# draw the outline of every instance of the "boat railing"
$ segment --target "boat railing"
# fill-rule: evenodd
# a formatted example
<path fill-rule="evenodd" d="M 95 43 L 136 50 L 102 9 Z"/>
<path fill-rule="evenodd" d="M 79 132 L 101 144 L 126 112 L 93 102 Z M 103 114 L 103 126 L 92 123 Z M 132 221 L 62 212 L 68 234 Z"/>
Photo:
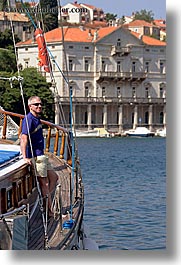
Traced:
<path fill-rule="evenodd" d="M 14 209 L 21 206 L 27 200 L 29 196 L 36 188 L 36 181 L 35 177 L 31 172 L 31 168 L 27 164 L 22 164 L 19 168 L 12 170 L 14 171 L 3 176 L 0 179 L 0 213 L 3 214 L 13 210 Z M 45 138 L 46 143 L 45 148 L 45 152 L 49 152 L 52 153 L 58 157 L 65 160 L 67 164 L 72 165 L 72 151 L 69 134 L 68 130 L 60 126 L 47 121 L 41 120 L 42 124 L 46 126 L 46 130 L 47 132 Z M 6 139 L 7 125 L 7 120 L 8 116 L 16 118 L 19 118 L 19 122 L 18 139 L 16 139 L 15 143 L 19 142 L 21 135 L 23 115 L 7 111 L 0 109 L 0 113 L 4 114 L 4 119 L 1 137 L 5 143 L 12 143 L 11 139 Z M 53 150 L 51 150 L 52 148 L 53 145 Z"/>
<path fill-rule="evenodd" d="M 47 133 L 45 135 L 46 141 L 45 152 L 50 152 L 50 145 L 52 145 L 52 141 L 54 142 L 53 145 L 53 152 L 56 156 L 60 156 L 60 158 L 64 158 L 66 150 L 65 147 L 67 146 L 68 150 L 67 157 L 68 162 L 70 160 L 71 152 L 70 148 L 71 148 L 70 142 L 69 140 L 68 133 L 69 133 L 67 129 L 63 127 L 47 121 L 41 119 L 41 123 L 48 129 L 46 129 Z M 22 129 L 22 121 L 24 117 L 24 115 L 11 112 L 0 109 L 0 113 L 4 114 L 4 119 L 1 138 L 3 139 L 7 139 L 7 117 L 9 116 L 17 118 L 15 119 L 19 118 L 19 122 L 18 139 L 20 138 Z M 66 137 L 67 139 L 67 145 L 66 143 Z M 60 141 L 60 137 L 61 139 L 61 144 Z"/>
<path fill-rule="evenodd" d="M 28 198 L 36 188 L 36 181 L 35 177 L 31 172 L 30 166 L 26 165 L 28 164 L 24 164 L 19 167 L 16 168 L 9 173 L 5 174 L 5 175 L 0 177 L 0 213 L 3 214 L 11 211 L 16 208 L 20 207 Z"/>

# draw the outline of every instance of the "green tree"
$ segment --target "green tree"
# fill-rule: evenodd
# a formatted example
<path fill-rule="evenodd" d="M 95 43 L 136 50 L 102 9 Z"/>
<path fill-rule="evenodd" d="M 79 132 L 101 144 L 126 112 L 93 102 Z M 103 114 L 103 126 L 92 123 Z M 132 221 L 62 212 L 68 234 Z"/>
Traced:
<path fill-rule="evenodd" d="M 36 68 L 25 68 L 20 74 L 22 78 L 23 76 L 23 93 L 26 104 L 29 97 L 35 95 L 39 96 L 42 100 L 43 104 L 43 113 L 42 118 L 48 120 L 54 121 L 54 112 L 52 106 L 53 106 L 54 100 L 53 95 L 50 89 L 50 84 L 46 82 L 46 79 L 39 73 L 38 73 Z M 19 82 L 14 80 L 12 88 L 8 80 L 0 80 L 0 105 L 6 110 L 18 113 L 24 114 L 23 102 L 22 99 Z M 0 76 L 7 77 L 8 75 L 9 74 L 0 72 Z M 14 76 L 18 76 L 17 72 Z"/>
<path fill-rule="evenodd" d="M 58 27 L 58 7 L 57 0 L 40 0 L 40 8 L 41 8 L 45 32 L 52 30 Z M 41 23 L 41 18 L 40 21 Z"/>
<path fill-rule="evenodd" d="M 106 13 L 106 21 L 108 22 L 110 20 L 116 20 L 117 16 L 117 14 Z"/>
<path fill-rule="evenodd" d="M 7 5 L 7 0 L 0 0 L 0 11 L 3 11 Z"/>
<path fill-rule="evenodd" d="M 151 22 L 154 20 L 154 15 L 152 11 L 148 11 L 144 9 L 138 12 L 137 10 L 136 12 L 133 20 L 144 20 L 150 23 Z"/>
<path fill-rule="evenodd" d="M 17 69 L 16 64 L 16 60 L 14 52 L 11 50 L 0 48 L 0 71 L 15 72 Z"/>
<path fill-rule="evenodd" d="M 14 49 L 14 45 L 12 35 L 12 31 L 10 29 L 6 29 L 2 32 L 0 32 L 0 47 L 3 48 L 9 49 L 13 50 Z M 16 43 L 20 41 L 20 40 L 17 36 L 16 34 L 15 37 L 15 41 Z"/>
<path fill-rule="evenodd" d="M 13 72 L 17 71 L 16 62 L 14 51 L 14 47 L 11 30 L 7 29 L 3 32 L 0 32 L 0 67 L 0 71 Z M 15 37 L 15 42 L 21 41 L 20 40 L 16 35 Z"/>

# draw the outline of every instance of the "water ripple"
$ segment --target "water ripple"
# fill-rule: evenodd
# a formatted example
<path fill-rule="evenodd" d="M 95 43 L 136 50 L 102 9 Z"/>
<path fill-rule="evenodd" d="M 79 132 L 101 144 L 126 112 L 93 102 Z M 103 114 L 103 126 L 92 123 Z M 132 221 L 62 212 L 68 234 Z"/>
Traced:
<path fill-rule="evenodd" d="M 93 139 L 78 139 L 79 153 L 83 174 L 85 190 L 85 214 L 84 219 L 89 228 L 92 238 L 96 240 L 101 250 L 107 249 L 120 250 L 157 250 L 166 248 L 166 146 L 165 139 L 161 138 L 139 139 L 122 138 L 104 139 Z"/>

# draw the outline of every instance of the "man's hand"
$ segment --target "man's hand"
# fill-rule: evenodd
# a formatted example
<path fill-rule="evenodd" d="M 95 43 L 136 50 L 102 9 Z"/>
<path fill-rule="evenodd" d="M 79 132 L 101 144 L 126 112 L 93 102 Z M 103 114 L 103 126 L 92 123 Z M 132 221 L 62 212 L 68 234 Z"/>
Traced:
<path fill-rule="evenodd" d="M 24 158 L 24 161 L 30 165 L 32 165 L 32 160 L 29 158 Z"/>

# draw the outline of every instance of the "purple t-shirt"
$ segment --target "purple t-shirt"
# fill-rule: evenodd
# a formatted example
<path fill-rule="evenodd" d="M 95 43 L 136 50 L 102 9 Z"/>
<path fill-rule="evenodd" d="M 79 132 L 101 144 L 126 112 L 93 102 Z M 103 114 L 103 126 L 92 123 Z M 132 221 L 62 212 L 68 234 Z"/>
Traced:
<path fill-rule="evenodd" d="M 33 152 L 33 156 L 35 157 L 40 156 L 44 154 L 44 140 L 42 126 L 39 117 L 35 117 L 30 111 L 27 115 L 28 124 L 30 135 Z M 22 124 L 22 134 L 28 135 L 27 124 L 26 120 L 24 117 Z M 26 156 L 27 158 L 31 158 L 32 156 L 30 145 L 29 141 L 26 150 Z"/>

